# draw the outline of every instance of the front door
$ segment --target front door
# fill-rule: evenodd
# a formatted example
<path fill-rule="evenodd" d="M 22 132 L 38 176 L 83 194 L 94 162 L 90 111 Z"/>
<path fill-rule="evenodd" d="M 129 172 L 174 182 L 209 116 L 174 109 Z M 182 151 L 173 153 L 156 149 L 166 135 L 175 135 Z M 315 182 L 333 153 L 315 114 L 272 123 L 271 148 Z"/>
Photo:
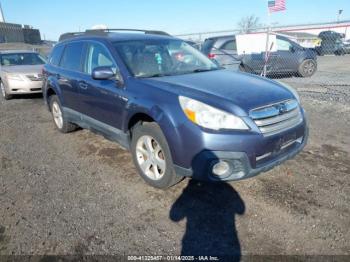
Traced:
<path fill-rule="evenodd" d="M 104 80 L 96 80 L 92 78 L 92 72 L 94 68 L 104 66 L 111 67 L 116 73 L 117 69 L 117 66 L 108 49 L 103 44 L 95 42 L 88 42 L 86 50 L 84 66 L 83 71 L 86 73 L 84 77 L 78 84 L 80 92 L 80 112 L 92 119 L 97 120 L 96 124 L 102 123 L 121 130 L 123 113 L 127 102 L 123 95 L 126 91 L 117 85 L 116 79 Z"/>
<path fill-rule="evenodd" d="M 279 37 L 277 37 L 277 47 L 278 61 L 276 69 L 276 71 L 280 73 L 287 72 L 293 72 L 297 70 L 299 62 L 298 55 L 298 51 L 288 39 L 283 39 Z"/>

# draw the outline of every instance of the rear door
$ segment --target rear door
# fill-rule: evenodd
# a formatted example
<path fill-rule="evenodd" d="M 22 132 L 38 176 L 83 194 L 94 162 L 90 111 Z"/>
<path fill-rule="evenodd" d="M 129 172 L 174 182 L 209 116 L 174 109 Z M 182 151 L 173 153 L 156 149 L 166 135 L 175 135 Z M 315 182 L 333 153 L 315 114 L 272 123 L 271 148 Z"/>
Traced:
<path fill-rule="evenodd" d="M 62 95 L 61 102 L 63 106 L 74 110 L 79 112 L 79 98 L 78 83 L 82 79 L 84 75 L 82 71 L 82 58 L 84 43 L 79 41 L 66 44 L 61 60 L 59 65 L 61 69 L 59 71 L 56 76 L 59 84 Z"/>
<path fill-rule="evenodd" d="M 83 65 L 84 77 L 79 83 L 80 97 L 80 111 L 87 116 L 98 121 L 95 124 L 103 123 L 121 130 L 122 117 L 127 100 L 123 95 L 125 92 L 124 88 L 118 87 L 116 80 L 112 79 L 108 80 L 96 80 L 92 78 L 92 71 L 97 67 L 105 66 L 110 67 L 116 72 L 118 68 L 116 63 L 108 49 L 104 44 L 92 41 L 87 43 L 86 52 L 84 55 L 84 61 Z"/>

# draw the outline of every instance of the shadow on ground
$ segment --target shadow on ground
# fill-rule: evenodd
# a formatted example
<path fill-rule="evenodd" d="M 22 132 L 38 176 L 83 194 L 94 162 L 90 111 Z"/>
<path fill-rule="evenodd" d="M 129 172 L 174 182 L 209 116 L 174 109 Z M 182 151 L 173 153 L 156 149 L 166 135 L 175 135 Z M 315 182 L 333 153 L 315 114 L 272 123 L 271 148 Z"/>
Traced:
<path fill-rule="evenodd" d="M 43 97 L 44 96 L 40 93 L 35 93 L 33 94 L 17 94 L 12 96 L 11 100 L 24 99 L 42 99 Z"/>
<path fill-rule="evenodd" d="M 181 255 L 220 256 L 230 256 L 232 261 L 239 261 L 241 256 L 241 248 L 237 233 L 235 222 L 235 215 L 244 215 L 245 209 L 245 204 L 239 195 L 231 185 L 224 183 L 215 183 L 199 182 L 192 179 L 179 197 L 173 205 L 170 211 L 170 218 L 174 223 L 186 218 L 187 221 L 186 230 L 182 240 L 182 250 Z"/>

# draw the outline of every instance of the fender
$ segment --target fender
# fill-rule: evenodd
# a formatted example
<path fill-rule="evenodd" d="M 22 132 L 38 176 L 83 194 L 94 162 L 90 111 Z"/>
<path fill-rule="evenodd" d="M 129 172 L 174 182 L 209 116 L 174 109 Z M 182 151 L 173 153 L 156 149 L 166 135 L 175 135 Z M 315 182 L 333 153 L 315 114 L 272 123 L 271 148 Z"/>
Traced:
<path fill-rule="evenodd" d="M 141 113 L 147 115 L 156 121 L 160 127 L 168 143 L 174 164 L 178 164 L 178 160 L 180 159 L 180 152 L 176 149 L 183 148 L 184 142 L 181 135 L 176 127 L 179 125 L 178 120 L 171 116 L 177 115 L 177 113 L 174 113 L 174 107 L 168 104 L 156 105 L 151 102 L 147 99 L 142 99 L 143 101 L 138 100 L 136 104 L 134 101 L 129 101 L 126 111 L 126 115 L 125 120 L 123 124 L 123 131 L 128 133 L 128 125 L 133 116 Z M 168 113 L 172 109 L 172 114 Z M 176 145 L 176 147 L 172 147 L 171 145 Z M 180 110 L 179 113 L 184 114 Z"/>
<path fill-rule="evenodd" d="M 56 80 L 55 77 L 51 76 L 49 76 L 45 82 L 43 90 L 43 97 L 45 102 L 49 107 L 48 102 L 48 97 L 47 93 L 49 89 L 52 89 L 56 94 L 59 98 L 62 104 L 64 104 L 63 97 L 61 94 L 61 89 L 60 91 L 59 85 Z"/>

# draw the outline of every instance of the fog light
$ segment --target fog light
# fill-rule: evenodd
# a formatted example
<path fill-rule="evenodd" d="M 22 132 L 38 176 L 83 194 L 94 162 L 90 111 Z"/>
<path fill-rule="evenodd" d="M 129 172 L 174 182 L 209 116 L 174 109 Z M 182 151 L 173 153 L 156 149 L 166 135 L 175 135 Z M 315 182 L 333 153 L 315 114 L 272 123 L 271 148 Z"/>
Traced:
<path fill-rule="evenodd" d="M 217 163 L 213 166 L 212 172 L 214 175 L 221 176 L 228 175 L 228 173 L 230 170 L 230 166 L 228 162 L 224 161 L 221 161 Z"/>

